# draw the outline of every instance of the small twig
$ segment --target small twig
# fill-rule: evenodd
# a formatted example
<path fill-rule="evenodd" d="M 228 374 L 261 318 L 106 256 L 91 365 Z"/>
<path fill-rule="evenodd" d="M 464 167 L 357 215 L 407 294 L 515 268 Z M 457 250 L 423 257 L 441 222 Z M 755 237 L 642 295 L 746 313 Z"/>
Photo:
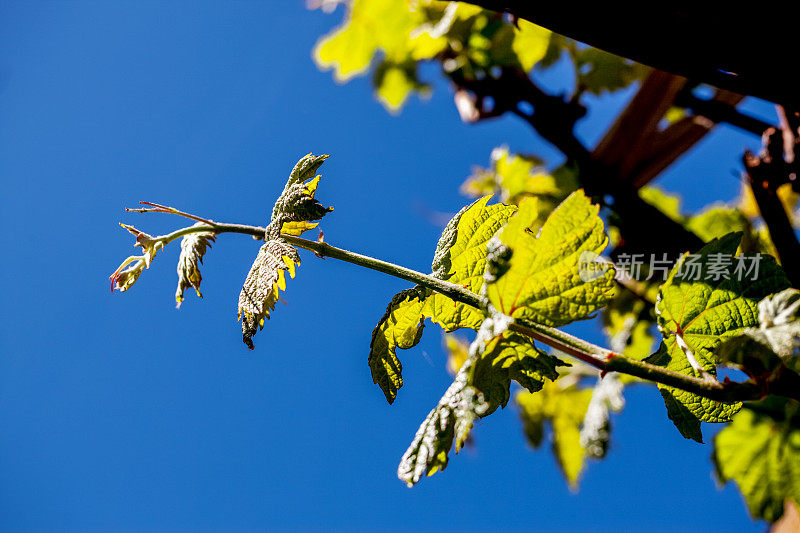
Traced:
<path fill-rule="evenodd" d="M 158 213 L 175 214 L 199 222 L 214 225 L 212 220 L 207 219 L 166 206 L 150 202 L 140 201 L 140 204 L 152 206 L 154 208 L 124 208 L 128 212 L 147 213 L 151 212 Z"/>

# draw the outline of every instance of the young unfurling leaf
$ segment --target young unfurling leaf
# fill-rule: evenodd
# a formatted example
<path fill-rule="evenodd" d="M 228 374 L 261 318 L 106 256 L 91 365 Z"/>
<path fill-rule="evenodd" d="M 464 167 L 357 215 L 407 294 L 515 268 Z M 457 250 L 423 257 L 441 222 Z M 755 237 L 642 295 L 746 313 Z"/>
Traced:
<path fill-rule="evenodd" d="M 238 308 L 238 318 L 242 323 L 243 340 L 250 350 L 254 349 L 252 338 L 264 324 L 264 320 L 268 318 L 280 296 L 279 292 L 286 288 L 285 273 L 289 272 L 290 277 L 294 278 L 295 266 L 300 264 L 299 254 L 296 249 L 281 239 L 273 239 L 262 245 L 245 281 L 239 297 Z"/>
<path fill-rule="evenodd" d="M 216 237 L 213 233 L 207 232 L 189 234 L 181 240 L 181 252 L 179 257 L 177 269 L 178 277 L 178 285 L 175 296 L 177 307 L 179 307 L 184 299 L 184 292 L 187 288 L 192 287 L 196 290 L 198 297 L 203 298 L 199 288 L 202 278 L 199 266 L 202 262 L 207 249 L 211 247 L 210 243 L 215 241 Z M 201 223 L 197 223 L 196 225 L 204 225 Z"/>
<path fill-rule="evenodd" d="M 454 442 L 458 452 L 468 437 L 475 419 L 487 416 L 500 407 L 505 407 L 509 399 L 511 382 L 515 380 L 530 391 L 537 391 L 542 388 L 546 379 L 553 380 L 558 378 L 557 367 L 566 365 L 558 359 L 537 349 L 532 340 L 514 332 L 505 331 L 511 321 L 500 314 L 484 320 L 474 341 L 470 344 L 466 357 L 453 382 L 437 405 L 423 422 L 402 460 L 398 470 L 399 477 L 410 485 L 415 484 L 425 472 L 428 476 L 445 468 L 448 462 L 448 454 Z"/>
<path fill-rule="evenodd" d="M 740 364 L 759 356 L 764 370 L 771 370 L 782 362 L 794 370 L 797 365 L 798 353 L 800 346 L 800 292 L 796 289 L 787 289 L 763 299 L 758 305 L 759 317 L 759 327 L 745 330 L 742 335 L 729 339 L 720 348 L 717 355 L 724 360 Z M 771 360 L 771 365 L 767 360 Z"/>
<path fill-rule="evenodd" d="M 280 297 L 280 291 L 286 288 L 285 273 L 289 272 L 290 277 L 294 278 L 295 268 L 300 262 L 298 251 L 280 236 L 282 230 L 287 229 L 289 234 L 298 234 L 311 227 L 309 221 L 318 220 L 334 209 L 323 207 L 314 197 L 320 176 L 314 177 L 315 172 L 329 156 L 316 156 L 307 153 L 294 167 L 283 191 L 275 203 L 270 222 L 265 231 L 265 243 L 261 248 L 248 274 L 240 293 L 238 305 L 238 317 L 242 324 L 243 341 L 250 349 L 254 349 L 252 338 L 263 325 Z"/>
<path fill-rule="evenodd" d="M 137 229 L 132 226 L 124 224 L 119 225 L 125 229 L 136 237 L 136 242 L 133 247 L 141 247 L 144 253 L 140 256 L 131 256 L 126 259 L 109 278 L 112 284 L 112 293 L 115 289 L 121 292 L 125 292 L 133 286 L 144 269 L 149 268 L 151 262 L 158 251 L 162 249 L 164 245 L 163 241 Z"/>
<path fill-rule="evenodd" d="M 469 400 L 464 393 L 467 388 L 471 364 L 474 364 L 474 359 L 464 365 L 438 404 L 428 415 L 418 430 L 410 446 L 403 456 L 398 469 L 398 477 L 409 486 L 413 486 L 425 475 L 430 476 L 440 470 L 444 470 L 448 463 L 448 455 L 456 435 L 457 413 L 461 404 Z M 459 425 L 461 429 L 460 442 L 466 441 L 466 425 L 471 423 L 471 418 L 468 422 L 462 421 Z"/>

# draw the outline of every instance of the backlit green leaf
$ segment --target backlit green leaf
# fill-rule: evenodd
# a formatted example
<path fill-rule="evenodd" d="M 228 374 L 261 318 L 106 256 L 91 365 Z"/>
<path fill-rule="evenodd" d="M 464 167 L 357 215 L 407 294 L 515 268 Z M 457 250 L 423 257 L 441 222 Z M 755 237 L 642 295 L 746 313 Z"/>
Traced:
<path fill-rule="evenodd" d="M 664 338 L 663 346 L 647 360 L 652 363 L 680 373 L 702 377 L 700 366 L 707 375 L 714 377 L 719 360 L 713 353 L 725 339 L 739 335 L 747 329 L 758 325 L 758 303 L 764 296 L 788 286 L 788 282 L 771 256 L 758 256 L 759 271 L 755 279 L 748 279 L 746 272 L 736 272 L 740 265 L 752 264 L 751 257 L 736 260 L 735 255 L 742 234 L 735 233 L 709 243 L 696 254 L 685 254 L 672 270 L 666 282 L 662 285 L 656 307 L 659 327 Z M 729 420 L 741 405 L 713 401 L 688 392 L 660 385 L 672 419 L 685 420 L 686 412 L 677 413 L 674 399 L 699 420 L 707 422 L 723 422 Z M 679 424 L 682 434 L 698 437 L 697 432 L 687 430 L 688 422 Z"/>
<path fill-rule="evenodd" d="M 511 215 L 516 211 L 516 207 L 499 204 L 486 205 L 491 197 L 487 196 L 475 202 L 454 216 L 444 231 L 437 247 L 432 266 L 434 277 L 463 286 L 474 293 L 479 294 L 484 284 L 484 272 L 486 268 L 487 243 L 508 220 Z M 479 310 L 438 293 L 432 293 L 426 300 L 424 311 L 425 315 L 448 331 L 464 327 L 477 330 L 484 318 L 483 313 Z"/>
<path fill-rule="evenodd" d="M 553 453 L 571 488 L 575 489 L 585 464 L 586 452 L 580 443 L 580 428 L 592 397 L 592 389 L 580 389 L 572 384 L 563 388 L 560 382 L 545 384 L 543 389 L 535 394 L 526 392 L 519 393 L 516 398 L 524 425 L 524 429 L 529 441 L 536 448 L 542 443 L 545 432 L 545 424 L 549 424 L 551 436 Z"/>
<path fill-rule="evenodd" d="M 375 76 L 375 86 L 382 101 L 391 109 L 399 108 L 410 92 L 425 87 L 416 80 L 416 61 L 433 57 L 447 46 L 447 38 L 434 31 L 434 26 L 426 27 L 438 13 L 439 17 L 444 11 L 444 5 L 428 9 L 426 2 L 355 0 L 350 7 L 346 20 L 341 26 L 320 40 L 314 50 L 314 58 L 320 68 L 333 70 L 335 78 L 341 82 L 366 72 L 375 56 L 383 54 Z"/>
<path fill-rule="evenodd" d="M 535 199 L 527 199 L 521 203 L 519 212 L 512 217 L 499 235 L 499 239 L 513 251 L 508 271 L 495 282 L 487 285 L 487 295 L 491 302 L 500 312 L 515 318 L 523 318 L 550 326 L 559 326 L 585 318 L 606 304 L 614 294 L 614 269 L 610 264 L 595 261 L 608 242 L 598 215 L 599 207 L 592 204 L 582 191 L 576 191 L 560 204 L 546 220 L 538 234 L 534 235 L 529 229 L 538 215 L 537 205 Z"/>
<path fill-rule="evenodd" d="M 493 339 L 486 344 L 485 352 L 476 364 L 474 380 L 475 387 L 483 393 L 489 406 L 488 415 L 499 407 L 505 407 L 510 397 L 510 385 L 512 380 L 518 383 L 530 392 L 536 392 L 542 389 L 545 380 L 553 381 L 558 378 L 557 366 L 569 366 L 558 358 L 544 352 L 535 347 L 533 340 L 514 332 L 508 332 Z"/>
<path fill-rule="evenodd" d="M 396 348 L 408 349 L 416 346 L 421 338 L 423 327 L 422 307 L 424 302 L 424 293 L 417 289 L 409 289 L 399 293 L 393 297 L 387 308 L 386 312 L 373 331 L 368 362 L 371 370 L 373 382 L 379 385 L 390 404 L 395 400 L 398 390 L 403 384 L 401 375 L 402 365 L 396 355 Z"/>
<path fill-rule="evenodd" d="M 545 57 L 550 43 L 551 31 L 524 20 L 518 22 L 519 27 L 514 37 L 512 47 L 523 70 L 528 71 L 532 69 L 535 65 Z"/>
<path fill-rule="evenodd" d="M 421 321 L 428 317 L 449 332 L 463 327 L 477 330 L 484 318 L 483 312 L 422 287 L 418 287 L 409 291 L 404 291 L 395 296 L 373 333 L 369 360 L 374 382 L 380 385 L 390 403 L 394 400 L 398 389 L 402 386 L 401 370 L 402 366 L 396 355 L 396 348 L 408 349 L 416 345 L 422 332 Z M 434 277 L 464 286 L 474 292 L 479 293 L 483 284 L 483 273 L 485 269 L 487 251 L 486 244 L 516 210 L 514 206 L 499 204 L 487 205 L 489 197 L 485 197 L 465 207 L 450 220 L 442 233 L 435 252 L 432 267 Z"/>
<path fill-rule="evenodd" d="M 720 481 L 725 483 L 731 480 L 735 481 L 743 495 L 753 518 L 775 523 L 784 513 L 784 501 L 789 500 L 800 503 L 800 424 L 792 411 L 785 420 L 776 420 L 746 407 L 735 415 L 732 422 L 715 437 L 713 458 Z M 794 403 L 785 406 L 795 413 L 798 406 Z"/>

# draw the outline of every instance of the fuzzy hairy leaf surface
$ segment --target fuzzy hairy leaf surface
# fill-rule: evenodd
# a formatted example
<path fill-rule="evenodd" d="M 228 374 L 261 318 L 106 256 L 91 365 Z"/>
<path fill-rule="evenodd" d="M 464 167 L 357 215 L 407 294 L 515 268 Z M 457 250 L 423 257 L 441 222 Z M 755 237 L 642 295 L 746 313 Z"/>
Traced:
<path fill-rule="evenodd" d="M 471 384 L 475 361 L 474 357 L 468 359 L 456 375 L 454 380 L 436 406 L 423 421 L 409 447 L 403 456 L 398 468 L 398 477 L 409 486 L 413 486 L 425 475 L 430 476 L 437 472 L 446 468 L 449 460 L 448 455 L 455 441 L 458 450 L 466 440 L 475 418 L 481 414 L 485 408 L 482 397 Z"/>
<path fill-rule="evenodd" d="M 184 299 L 184 292 L 187 288 L 192 287 L 196 290 L 198 297 L 203 298 L 199 288 L 202 278 L 199 266 L 203 262 L 203 258 L 207 250 L 216 239 L 215 234 L 208 232 L 190 234 L 184 237 L 181 242 L 181 252 L 179 257 L 177 269 L 178 277 L 178 285 L 175 296 L 177 307 L 179 307 Z M 203 225 L 199 223 L 195 225 Z"/>
<path fill-rule="evenodd" d="M 245 281 L 239 296 L 238 307 L 238 318 L 242 324 L 243 340 L 250 350 L 254 349 L 252 338 L 264 325 L 264 320 L 268 319 L 280 296 L 280 291 L 286 288 L 285 275 L 287 271 L 293 279 L 295 272 L 295 266 L 300 264 L 300 259 L 296 249 L 281 239 L 275 239 L 267 242 L 261 247 Z"/>
<path fill-rule="evenodd" d="M 393 403 L 399 389 L 403 383 L 401 374 L 402 370 L 402 365 L 396 354 L 396 348 L 407 349 L 417 346 L 423 333 L 424 321 L 422 310 L 424 303 L 424 292 L 416 288 L 412 288 L 401 292 L 394 296 L 387 307 L 385 314 L 373 330 L 368 361 L 371 371 L 373 382 L 379 385 L 389 403 Z"/>
<path fill-rule="evenodd" d="M 725 339 L 739 335 L 747 329 L 758 325 L 758 302 L 767 295 L 788 286 L 788 281 L 771 256 L 761 256 L 758 277 L 755 281 L 735 273 L 736 264 L 733 260 L 742 234 L 734 233 L 722 238 L 713 240 L 692 256 L 685 254 L 672 270 L 660 290 L 656 307 L 659 328 L 665 340 L 658 351 L 649 358 L 649 362 L 683 374 L 702 376 L 692 365 L 692 358 L 710 375 L 716 375 L 716 366 L 720 362 L 714 352 Z M 700 440 L 697 425 L 689 420 L 688 413 L 704 422 L 726 422 L 740 409 L 740 404 L 729 404 L 713 401 L 685 391 L 659 385 L 671 418 L 684 436 Z"/>
<path fill-rule="evenodd" d="M 398 472 L 399 477 L 411 486 L 425 473 L 430 475 L 447 466 L 449 452 L 454 441 L 457 453 L 466 441 L 476 418 L 488 416 L 499 407 L 505 407 L 509 399 L 511 380 L 517 381 L 529 390 L 536 391 L 541 389 L 546 379 L 555 380 L 558 375 L 556 367 L 566 365 L 555 357 L 542 352 L 535 348 L 533 341 L 523 336 L 506 330 L 509 322 L 507 318 L 496 315 L 483 321 L 475 339 L 467 351 L 466 359 L 456 375 L 454 381 L 438 404 L 425 419 L 401 462 Z"/>
<path fill-rule="evenodd" d="M 252 338 L 263 326 L 280 297 L 280 291 L 286 291 L 285 272 L 294 278 L 296 266 L 301 263 L 297 250 L 281 237 L 281 232 L 285 230 L 287 234 L 297 235 L 317 224 L 311 225 L 309 221 L 318 220 L 334 209 L 323 207 L 314 196 L 321 177 L 314 175 L 329 155 L 316 156 L 310 153 L 300 159 L 291 171 L 285 187 L 276 201 L 272 211 L 270 221 L 265 230 L 265 243 L 260 249 L 249 271 L 239 296 L 238 307 L 238 317 L 242 325 L 243 341 L 250 349 L 254 349 Z"/>
<path fill-rule="evenodd" d="M 733 481 L 737 484 L 747 503 L 752 518 L 775 522 L 783 515 L 785 501 L 790 500 L 800 504 L 800 424 L 795 416 L 780 421 L 746 408 L 735 415 L 733 421 L 714 438 L 714 450 L 713 457 L 718 477 L 722 483 Z M 798 409 L 796 403 L 792 409 Z"/>
<path fill-rule="evenodd" d="M 523 422 L 525 434 L 532 446 L 539 447 L 544 439 L 546 423 L 550 427 L 553 453 L 562 472 L 571 488 L 575 489 L 585 464 L 586 452 L 582 446 L 580 428 L 592 397 L 592 389 L 580 389 L 573 385 L 562 388 L 560 383 L 546 383 L 541 391 L 535 393 L 523 392 L 517 394 L 516 399 Z"/>
<path fill-rule="evenodd" d="M 554 210 L 542 226 L 537 236 L 529 230 L 538 215 L 535 199 L 524 199 L 516 215 L 511 218 L 498 237 L 512 252 L 507 271 L 495 282 L 487 285 L 487 295 L 491 303 L 502 313 L 515 318 L 523 318 L 550 326 L 559 326 L 585 318 L 606 304 L 614 295 L 614 268 L 609 264 L 594 261 L 606 246 L 608 240 L 603 230 L 603 223 L 598 214 L 599 206 L 593 205 L 581 190 L 573 193 Z"/>

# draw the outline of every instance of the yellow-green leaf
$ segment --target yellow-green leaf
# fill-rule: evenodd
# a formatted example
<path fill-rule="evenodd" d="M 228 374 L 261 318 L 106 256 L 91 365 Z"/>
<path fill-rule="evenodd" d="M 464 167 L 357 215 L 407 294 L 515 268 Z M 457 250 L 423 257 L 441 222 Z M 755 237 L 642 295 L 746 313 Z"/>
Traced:
<path fill-rule="evenodd" d="M 790 413 L 786 420 L 777 420 L 746 408 L 734 416 L 732 423 L 715 436 L 713 458 L 718 476 L 721 482 L 735 481 L 743 495 L 753 518 L 774 522 L 784 514 L 784 501 L 792 501 L 796 504 L 800 503 L 800 421 Z M 795 401 L 792 408 L 796 413 L 797 405 Z"/>
<path fill-rule="evenodd" d="M 557 367 L 568 365 L 557 358 L 536 348 L 533 340 L 515 332 L 507 332 L 494 338 L 487 343 L 483 354 L 476 364 L 473 380 L 474 386 L 485 395 L 488 409 L 484 416 L 490 414 L 498 407 L 505 407 L 510 397 L 510 385 L 512 380 L 516 381 L 530 392 L 536 392 L 541 390 L 546 380 L 555 381 L 558 376 Z"/>
<path fill-rule="evenodd" d="M 712 241 L 695 254 L 685 254 L 673 268 L 667 280 L 661 287 L 656 307 L 659 328 L 664 338 L 662 346 L 647 361 L 680 373 L 701 377 L 700 367 L 708 374 L 715 376 L 718 357 L 713 353 L 725 339 L 739 335 L 749 328 L 758 326 L 758 302 L 767 295 L 788 286 L 788 281 L 771 256 L 757 256 L 759 267 L 757 280 L 750 279 L 735 270 L 741 263 L 734 258 L 741 238 L 741 233 L 734 233 Z M 677 401 L 700 421 L 711 422 L 726 422 L 740 408 L 740 404 L 729 404 L 713 401 L 685 391 L 659 385 L 663 392 L 670 416 L 674 420 L 684 420 L 678 426 L 684 436 L 699 439 L 699 431 L 687 431 L 686 412 L 676 412 L 677 407 L 671 400 Z"/>
<path fill-rule="evenodd" d="M 478 329 L 484 317 L 481 311 L 424 288 L 417 288 L 397 294 L 389 305 L 387 312 L 374 331 L 370 358 L 373 380 L 380 385 L 391 404 L 402 382 L 400 374 L 402 366 L 396 356 L 396 348 L 409 348 L 417 344 L 399 344 L 390 339 L 399 338 L 413 325 L 419 325 L 424 318 L 429 318 L 447 331 L 463 328 Z M 499 204 L 487 205 L 489 197 L 485 197 L 465 207 L 451 219 L 445 228 L 437 246 L 432 265 L 434 277 L 464 286 L 474 292 L 479 293 L 483 284 L 483 274 L 486 265 L 487 243 L 515 211 L 516 207 Z M 417 333 L 422 333 L 421 325 Z"/>
<path fill-rule="evenodd" d="M 391 109 L 398 109 L 405 100 L 409 92 L 421 88 L 414 75 L 409 76 L 409 69 L 416 70 L 416 61 L 433 57 L 447 45 L 447 38 L 425 30 L 425 24 L 430 24 L 428 2 L 354 0 L 344 23 L 317 43 L 313 55 L 318 66 L 323 69 L 333 69 L 336 80 L 342 82 L 368 71 L 374 57 L 382 52 L 383 73 L 376 72 L 376 86 L 380 99 Z M 432 11 L 442 13 L 445 9 L 441 7 Z"/>
<path fill-rule="evenodd" d="M 584 466 L 587 454 L 580 442 L 580 428 L 592 397 L 592 389 L 579 389 L 573 385 L 562 388 L 560 382 L 546 383 L 541 391 L 535 393 L 523 392 L 517 394 L 516 399 L 524 425 L 524 429 L 530 443 L 536 448 L 542 443 L 545 432 L 545 423 L 550 424 L 553 452 L 559 465 L 571 488 L 575 489 Z"/>
<path fill-rule="evenodd" d="M 507 270 L 496 282 L 487 285 L 487 295 L 491 302 L 500 312 L 515 318 L 523 318 L 551 326 L 560 326 L 586 317 L 606 304 L 614 294 L 614 269 L 610 264 L 596 261 L 608 242 L 598 215 L 599 207 L 594 206 L 580 189 L 572 194 L 554 210 L 542 226 L 537 236 L 530 229 L 538 214 L 536 199 L 525 199 L 520 205 L 519 213 L 512 217 L 499 235 L 499 239 L 513 251 Z"/>
<path fill-rule="evenodd" d="M 485 196 L 460 211 L 448 224 L 439 241 L 432 266 L 433 274 L 437 278 L 463 286 L 474 293 L 479 294 L 484 284 L 484 272 L 486 267 L 487 243 L 507 221 L 516 210 L 515 206 L 508 206 L 500 203 L 487 205 L 490 196 Z M 433 293 L 427 298 L 424 310 L 425 315 L 448 331 L 464 327 L 477 330 L 484 318 L 481 311 L 465 304 L 457 302 L 439 293 Z"/>
<path fill-rule="evenodd" d="M 529 71 L 540 61 L 545 57 L 550 43 L 551 31 L 524 20 L 519 20 L 518 25 L 519 29 L 515 34 L 512 46 L 513 50 L 516 54 L 520 64 L 525 71 Z"/>
<path fill-rule="evenodd" d="M 387 401 L 391 404 L 396 397 L 398 389 L 402 386 L 402 365 L 396 355 L 396 348 L 408 349 L 414 347 L 420 340 L 423 330 L 423 323 L 422 308 L 424 301 L 424 293 L 417 289 L 408 289 L 395 295 L 387 307 L 386 312 L 373 331 L 368 361 L 374 383 L 378 384 L 386 396 Z"/>

